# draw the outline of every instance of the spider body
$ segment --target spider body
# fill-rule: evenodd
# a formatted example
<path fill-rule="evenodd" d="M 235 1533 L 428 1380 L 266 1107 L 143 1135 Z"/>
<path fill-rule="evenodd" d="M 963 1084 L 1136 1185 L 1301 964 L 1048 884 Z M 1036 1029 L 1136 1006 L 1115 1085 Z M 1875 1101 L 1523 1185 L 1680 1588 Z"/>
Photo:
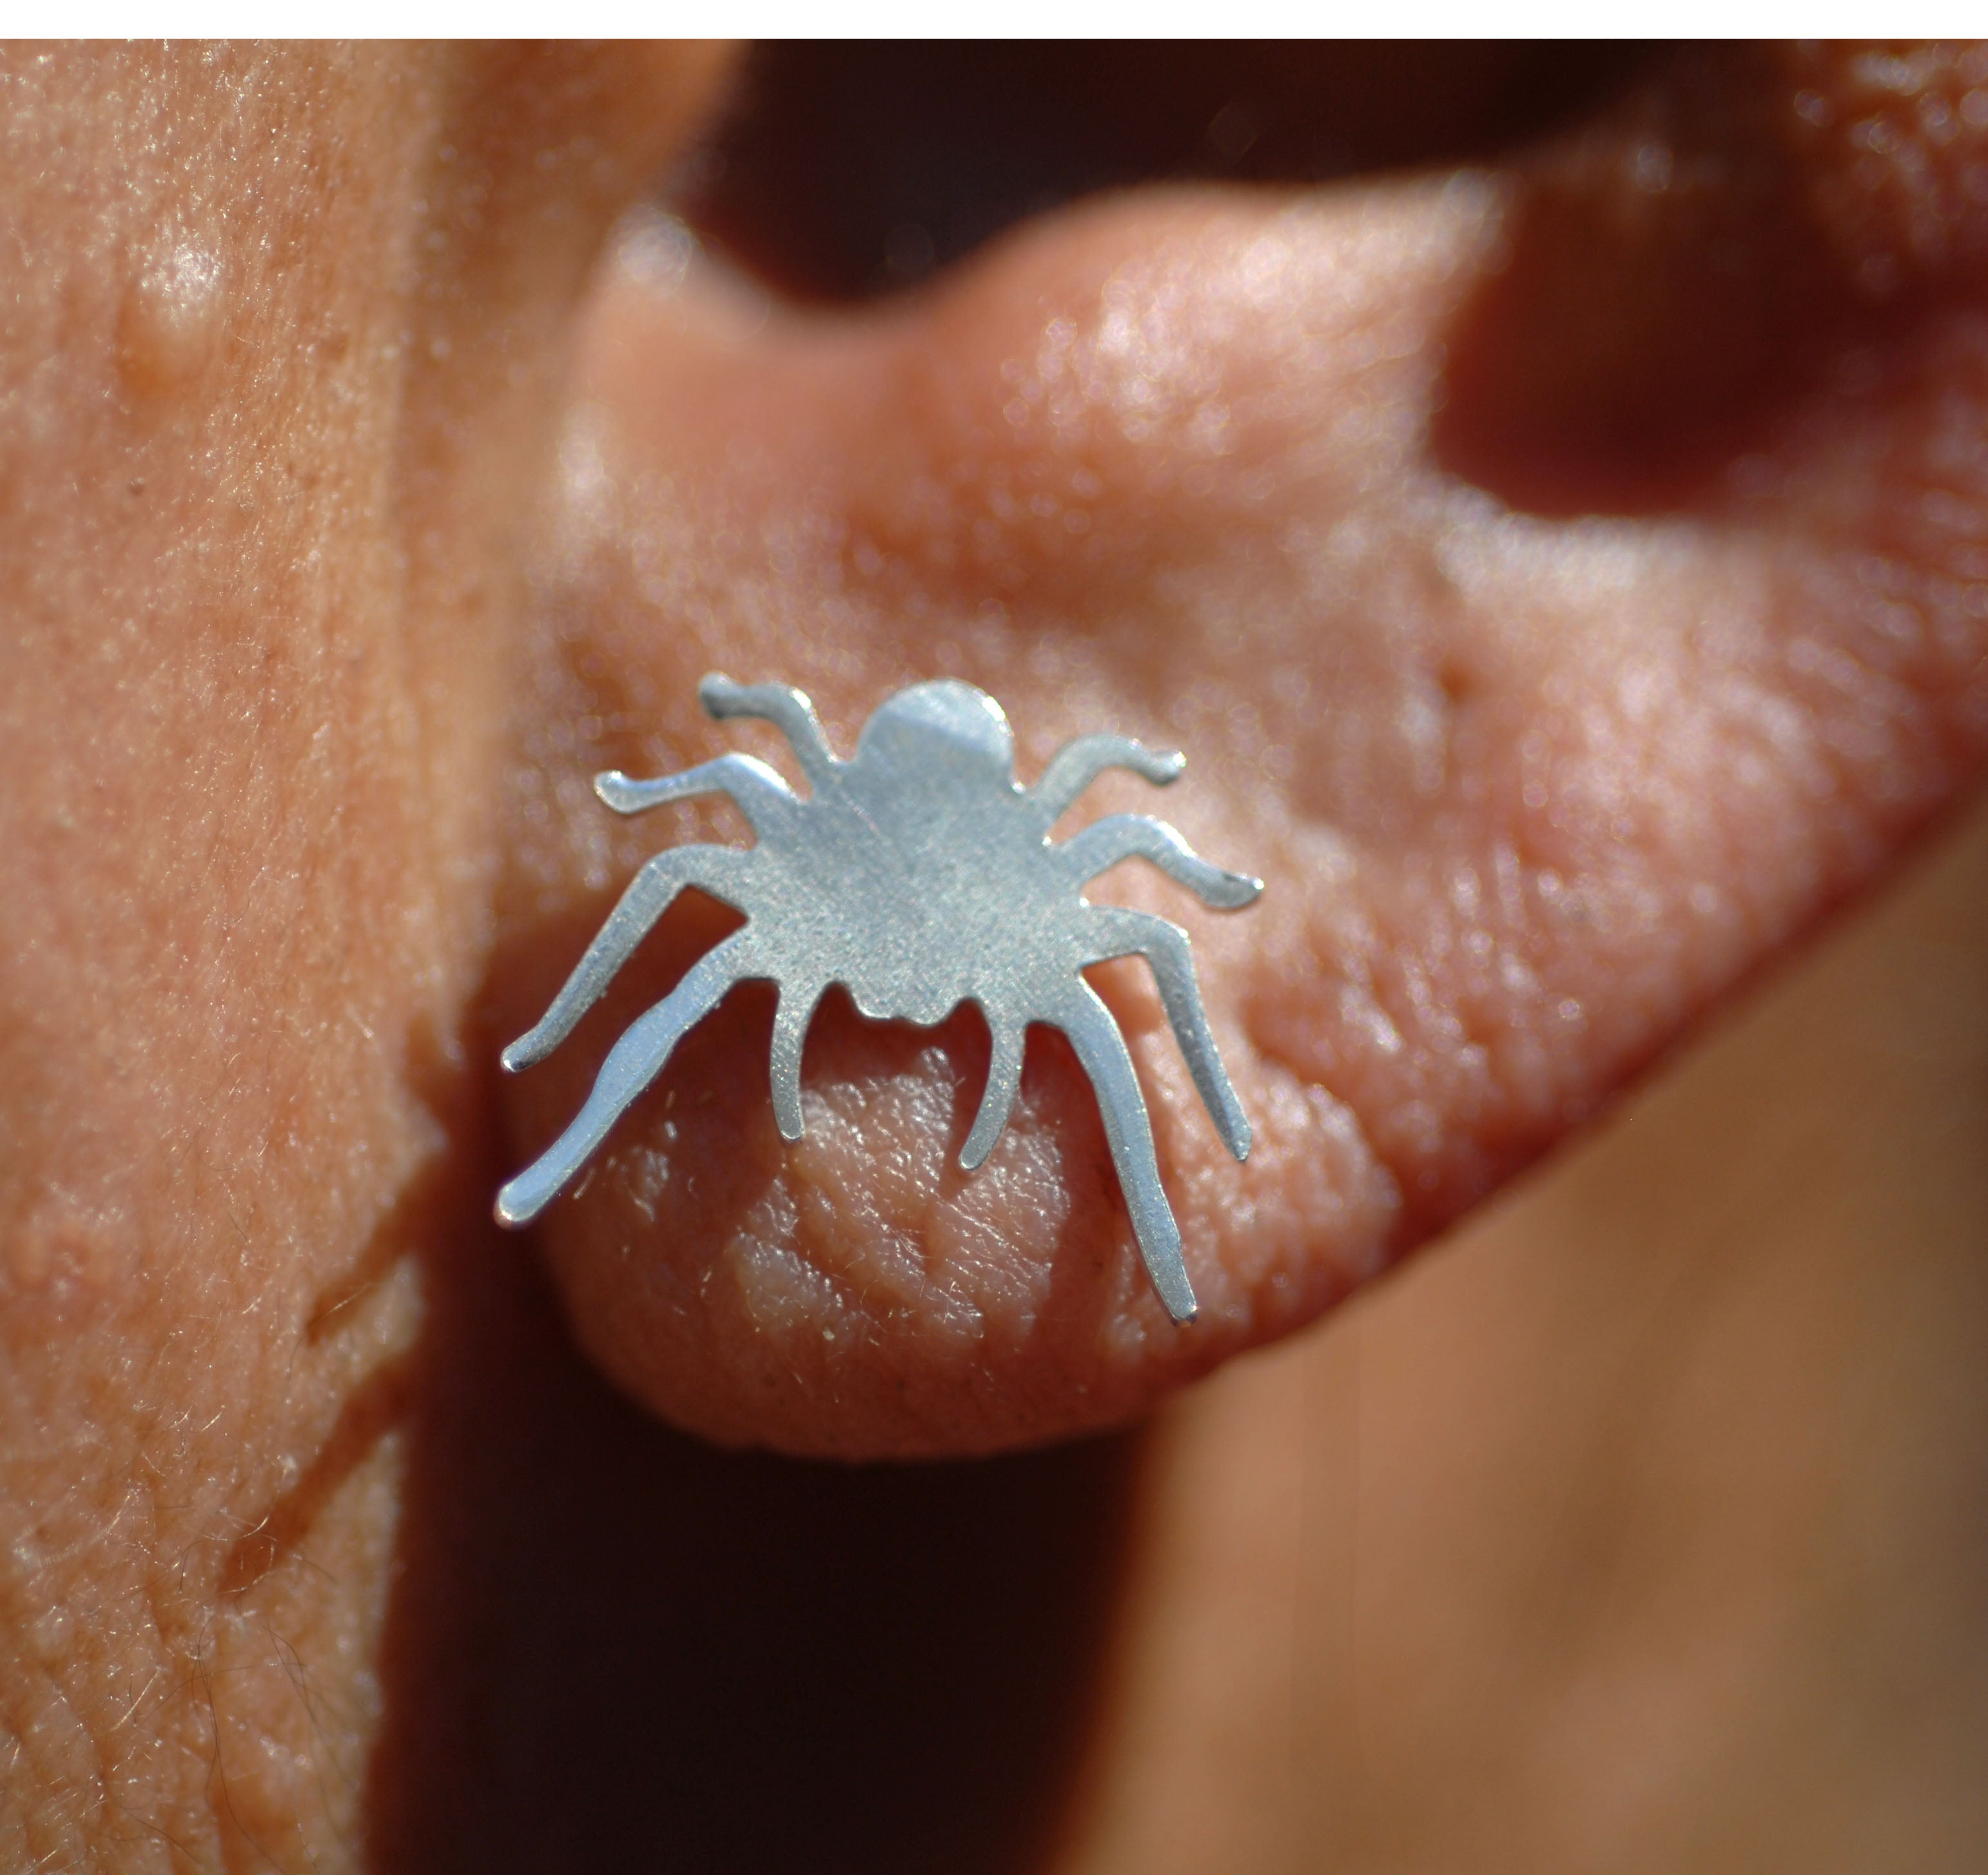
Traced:
<path fill-rule="evenodd" d="M 670 995 L 632 1024 L 611 1050 L 589 1098 L 567 1131 L 499 1195 L 499 1221 L 520 1225 L 538 1214 L 599 1146 L 621 1113 L 661 1070 L 680 1037 L 739 980 L 771 978 L 779 989 L 771 1055 L 772 1102 L 783 1137 L 801 1136 L 800 1060 L 806 1028 L 821 995 L 840 983 L 865 1017 L 932 1025 L 967 1000 L 982 1009 L 993 1042 L 987 1084 L 960 1158 L 969 1170 L 983 1161 L 1003 1129 L 1019 1084 L 1026 1026 L 1044 1021 L 1064 1031 L 1093 1083 L 1145 1267 L 1176 1321 L 1195 1312 L 1177 1227 L 1160 1184 L 1145 1105 L 1121 1037 L 1081 970 L 1112 956 L 1145 956 L 1199 1091 L 1230 1151 L 1246 1158 L 1251 1138 L 1202 1012 L 1185 933 L 1150 914 L 1088 904 L 1080 895 L 1087 881 L 1126 857 L 1146 858 L 1216 907 L 1235 909 L 1254 901 L 1261 883 L 1201 861 L 1173 829 L 1142 816 L 1109 816 L 1059 845 L 1047 839 L 1051 824 L 1105 767 L 1128 767 L 1162 785 L 1178 776 L 1183 760 L 1114 736 L 1085 736 L 1067 746 L 1029 789 L 1013 780 L 1012 733 L 997 702 L 972 685 L 950 680 L 917 685 L 894 694 L 869 718 L 852 760 L 835 758 L 804 696 L 781 685 L 742 686 L 713 675 L 699 692 L 713 717 L 763 716 L 785 731 L 811 788 L 801 797 L 768 765 L 737 753 L 655 781 L 603 773 L 595 787 L 606 804 L 623 814 L 718 791 L 738 803 L 757 836 L 750 850 L 698 845 L 665 850 L 641 868 L 540 1023 L 504 1052 L 508 1071 L 531 1066 L 560 1044 L 683 887 L 693 885 L 745 913 L 747 924 L 702 958 Z"/>

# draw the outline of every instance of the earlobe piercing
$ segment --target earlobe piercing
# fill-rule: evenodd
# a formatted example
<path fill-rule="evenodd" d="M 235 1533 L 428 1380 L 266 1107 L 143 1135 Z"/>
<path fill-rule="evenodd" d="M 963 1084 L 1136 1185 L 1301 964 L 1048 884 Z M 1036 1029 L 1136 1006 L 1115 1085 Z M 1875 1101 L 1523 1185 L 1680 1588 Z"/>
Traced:
<path fill-rule="evenodd" d="M 653 781 L 602 773 L 595 791 L 619 814 L 722 791 L 739 805 L 757 837 L 750 850 L 699 844 L 664 851 L 641 868 L 540 1022 L 503 1051 L 502 1066 L 514 1073 L 541 1061 L 563 1041 L 685 885 L 694 885 L 746 914 L 748 924 L 705 955 L 668 997 L 631 1024 L 613 1047 L 580 1114 L 538 1160 L 502 1187 L 495 1208 L 499 1223 L 520 1227 L 539 1214 L 599 1146 L 622 1113 L 662 1070 L 680 1039 L 740 980 L 771 979 L 779 990 L 771 1054 L 772 1105 L 783 1138 L 801 1137 L 800 1063 L 806 1028 L 822 993 L 841 984 L 865 1017 L 933 1024 L 965 1000 L 980 1007 L 993 1040 L 987 1084 L 960 1158 L 969 1171 L 983 1162 L 1004 1130 L 1019 1085 L 1027 1024 L 1049 1023 L 1067 1034 L 1092 1083 L 1144 1267 L 1174 1321 L 1188 1322 L 1197 1309 L 1177 1226 L 1159 1178 L 1148 1113 L 1128 1052 L 1107 1007 L 1080 975 L 1087 965 L 1125 956 L 1145 957 L 1192 1077 L 1226 1146 L 1245 1160 L 1252 1135 L 1207 1024 L 1185 932 L 1151 914 L 1087 903 L 1080 888 L 1122 858 L 1143 858 L 1218 909 L 1247 907 L 1263 883 L 1202 860 L 1173 828 L 1142 815 L 1111 815 L 1058 845 L 1047 838 L 1054 821 L 1103 771 L 1122 767 L 1162 786 L 1178 777 L 1185 760 L 1112 734 L 1087 735 L 1065 746 L 1030 788 L 1013 780 L 1012 733 L 998 702 L 972 685 L 952 679 L 911 685 L 888 698 L 866 723 L 853 759 L 834 756 L 807 697 L 795 689 L 708 676 L 699 687 L 708 715 L 764 718 L 787 736 L 811 792 L 801 797 L 767 764 L 737 752 Z"/>

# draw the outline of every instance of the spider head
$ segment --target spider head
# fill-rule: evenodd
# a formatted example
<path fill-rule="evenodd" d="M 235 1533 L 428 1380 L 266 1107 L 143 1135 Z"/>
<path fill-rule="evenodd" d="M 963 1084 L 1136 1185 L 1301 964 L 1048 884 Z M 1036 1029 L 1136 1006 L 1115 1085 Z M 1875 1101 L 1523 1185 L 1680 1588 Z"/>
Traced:
<path fill-rule="evenodd" d="M 955 782 L 976 792 L 1013 787 L 1013 738 L 1006 716 L 994 699 L 970 684 L 949 679 L 917 685 L 897 692 L 877 708 L 866 723 L 859 740 L 857 760 L 918 777 L 928 785 Z"/>

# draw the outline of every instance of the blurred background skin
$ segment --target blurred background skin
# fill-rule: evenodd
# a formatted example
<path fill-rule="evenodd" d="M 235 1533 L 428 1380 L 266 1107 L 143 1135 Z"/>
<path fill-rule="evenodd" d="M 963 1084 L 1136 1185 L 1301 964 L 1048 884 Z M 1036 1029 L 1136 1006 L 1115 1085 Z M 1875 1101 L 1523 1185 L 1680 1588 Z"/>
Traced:
<path fill-rule="evenodd" d="M 719 1452 L 658 1424 L 610 1389 L 569 1341 L 543 1276 L 462 1226 L 487 1200 L 490 1166 L 471 1150 L 426 1180 L 395 1090 L 408 1076 L 464 1137 L 488 1131 L 487 1096 L 441 1037 L 370 1084 L 370 1057 L 342 1028 L 297 1042 L 329 1061 L 296 1128 L 350 1130 L 330 1171 L 306 1152 L 257 1185 L 228 1183 L 233 1146 L 174 1113 L 131 1037 L 168 979 L 106 940 L 102 1001 L 133 1083 L 102 1078 L 100 1129 L 38 1054 L 19 954 L 4 1167 L 19 1224 L 7 1240 L 6 1575 L 0 1583 L 0 1857 L 8 1867 L 1054 1870 L 1961 1869 L 1988 1855 L 1988 1273 L 1981 1252 L 1988 1063 L 1988 820 L 1958 799 L 1882 897 L 1847 912 L 1622 1109 L 1320 1326 L 1166 1406 L 1149 1427 L 1036 1453 L 915 1467 L 844 1468 Z M 202 582 L 199 553 L 254 567 L 240 530 L 306 527 L 310 496 L 258 484 L 245 465 L 336 432 L 353 484 L 331 503 L 404 516 L 400 555 L 357 540 L 339 603 L 441 621 L 404 648 L 417 691 L 475 695 L 482 674 L 456 654 L 497 609 L 515 506 L 476 493 L 543 455 L 556 367 L 533 367 L 535 319 L 505 239 L 445 262 L 484 285 L 424 287 L 421 218 L 394 205 L 461 190 L 465 227 L 540 218 L 577 279 L 596 239 L 712 107 L 713 66 L 547 71 L 502 55 L 222 69 L 232 115 L 204 118 L 211 69 L 158 55 L 15 68 L 16 184 L 32 154 L 44 218 L 15 228 L 30 257 L 98 237 L 135 185 L 170 204 L 188 175 L 282 204 L 279 174 L 243 176 L 248 134 L 317 137 L 404 294 L 417 364 L 397 378 L 404 424 L 390 450 L 366 428 L 364 381 L 323 406 L 257 387 L 186 506 L 120 526 L 189 543 L 182 557 L 63 532 L 61 489 L 8 483 L 12 616 L 39 624 L 181 583 L 249 618 L 268 592 Z M 1327 179 L 1381 164 L 1453 161 L 1598 107 L 1634 74 L 1612 55 L 1472 89 L 1485 60 L 1352 64 L 1347 94 L 1424 97 L 1420 142 L 1378 110 L 1370 149 L 1279 144 L 1290 119 L 1265 79 L 1239 120 L 1157 66 L 1120 87 L 1140 137 L 1106 127 L 1009 200 L 962 185 L 907 208 L 852 209 L 835 241 L 802 252 L 779 206 L 801 191 L 765 127 L 780 100 L 862 99 L 847 54 L 796 61 L 675 177 L 708 236 L 786 291 L 830 301 L 911 283 L 1058 195 L 1142 176 Z M 420 1022 L 470 991 L 486 882 L 476 858 L 431 892 L 340 855 L 431 839 L 485 855 L 502 838 L 478 805 L 444 836 L 394 817 L 390 790 L 333 766 L 333 838 L 296 827 L 244 858 L 218 837 L 205 878 L 257 868 L 296 884 L 281 924 L 321 915 L 320 873 L 360 909 L 331 937 L 299 939 L 257 985 L 264 1003 L 342 971 L 358 1027 Z M 106 346 L 154 456 L 10 377 L 15 435 L 89 471 L 66 494 L 140 516 L 145 488 L 171 493 L 190 452 L 174 388 L 211 366 L 195 248 L 168 245 L 122 300 L 95 306 L 88 252 L 60 310 Z M 208 1241 L 164 1231 L 150 1262 L 72 1202 L 152 1101 L 155 1126 L 240 1234 L 188 1303 L 155 1267 Z M 41 737 L 139 747 L 170 787 L 175 758 L 140 638 L 133 675 L 93 692 L 59 637 L 23 631 L 8 682 L 14 763 Z M 463 127 L 622 115 L 623 172 L 517 184 L 508 128 L 476 145 Z M 361 362 L 376 334 L 310 327 L 342 284 L 288 265 L 279 242 L 263 264 L 270 330 Z M 223 982 L 225 934 L 205 951 L 141 848 L 113 855 L 157 902 L 133 943 Z M 306 791 L 323 725 L 230 716 L 245 746 L 278 743 Z M 75 848 L 11 822 L 30 891 L 59 901 Z M 305 1328 L 274 1382 L 237 1323 L 291 1305 Z M 80 1387 L 107 1430 L 95 1457 L 57 1435 Z M 475 729 L 421 755 L 445 780 L 479 771 Z M 367 987 L 370 958 L 430 960 L 407 990 Z M 227 1037 L 226 1072 L 279 1056 L 284 1038 Z M 1178 93 L 1205 148 L 1153 130 Z M 225 706 L 235 674 L 215 661 L 192 689 Z M 17 296 L 10 350 L 49 343 Z M 403 1200 L 384 1221 L 367 1209 L 376 1172 Z M 77 172 L 50 182 L 52 121 Z"/>
<path fill-rule="evenodd" d="M 1295 1344 L 1229 1371 L 1164 1417 L 1142 1552 L 1069 1867 L 1078 1869 L 1966 1869 L 1988 1846 L 1988 1660 L 1981 1607 L 1988 1562 L 1988 1279 L 1982 1252 L 1988 1044 L 1988 821 L 1977 812 L 1945 835 L 1885 902 L 1851 918 L 1583 1142 L 1425 1260 Z"/>

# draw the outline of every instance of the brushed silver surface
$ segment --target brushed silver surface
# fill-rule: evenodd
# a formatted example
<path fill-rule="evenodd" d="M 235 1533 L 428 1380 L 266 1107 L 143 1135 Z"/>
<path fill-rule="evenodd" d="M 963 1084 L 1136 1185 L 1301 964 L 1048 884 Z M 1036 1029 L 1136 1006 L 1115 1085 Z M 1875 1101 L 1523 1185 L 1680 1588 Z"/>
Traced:
<path fill-rule="evenodd" d="M 1008 719 L 992 697 L 962 681 L 923 682 L 894 693 L 869 718 L 850 760 L 834 756 L 807 697 L 783 685 L 742 685 L 714 674 L 698 692 L 712 718 L 761 717 L 782 729 L 811 790 L 802 797 L 767 763 L 736 752 L 652 781 L 603 773 L 594 784 L 601 800 L 622 814 L 716 792 L 736 801 L 757 836 L 750 849 L 696 844 L 663 851 L 642 866 L 539 1023 L 503 1051 L 502 1066 L 516 1073 L 542 1060 L 564 1040 L 682 888 L 693 885 L 740 911 L 749 922 L 703 956 L 667 997 L 630 1025 L 610 1050 L 580 1113 L 538 1159 L 504 1186 L 495 1207 L 500 1223 L 519 1227 L 537 1216 L 600 1146 L 617 1119 L 663 1069 L 680 1038 L 741 980 L 773 980 L 779 991 L 771 1051 L 771 1097 L 780 1133 L 791 1142 L 803 1131 L 800 1075 L 804 1034 L 822 994 L 839 983 L 865 1017 L 932 1025 L 967 1000 L 981 1007 L 993 1041 L 986 1087 L 959 1156 L 969 1171 L 983 1162 L 1004 1129 L 1019 1085 L 1027 1025 L 1047 1023 L 1066 1034 L 1092 1082 L 1144 1267 L 1172 1317 L 1185 1323 L 1196 1311 L 1177 1226 L 1160 1179 L 1147 1107 L 1128 1052 L 1107 1007 L 1080 975 L 1086 965 L 1134 954 L 1147 959 L 1188 1070 L 1224 1143 L 1239 1161 L 1247 1158 L 1252 1134 L 1208 1027 L 1185 932 L 1153 915 L 1087 902 L 1082 886 L 1124 858 L 1144 858 L 1216 909 L 1239 909 L 1256 899 L 1263 882 L 1203 861 L 1173 828 L 1144 816 L 1111 815 L 1053 844 L 1049 828 L 1103 770 L 1123 767 L 1163 786 L 1181 773 L 1185 759 L 1112 734 L 1087 735 L 1063 746 L 1030 788 L 1016 783 Z"/>

